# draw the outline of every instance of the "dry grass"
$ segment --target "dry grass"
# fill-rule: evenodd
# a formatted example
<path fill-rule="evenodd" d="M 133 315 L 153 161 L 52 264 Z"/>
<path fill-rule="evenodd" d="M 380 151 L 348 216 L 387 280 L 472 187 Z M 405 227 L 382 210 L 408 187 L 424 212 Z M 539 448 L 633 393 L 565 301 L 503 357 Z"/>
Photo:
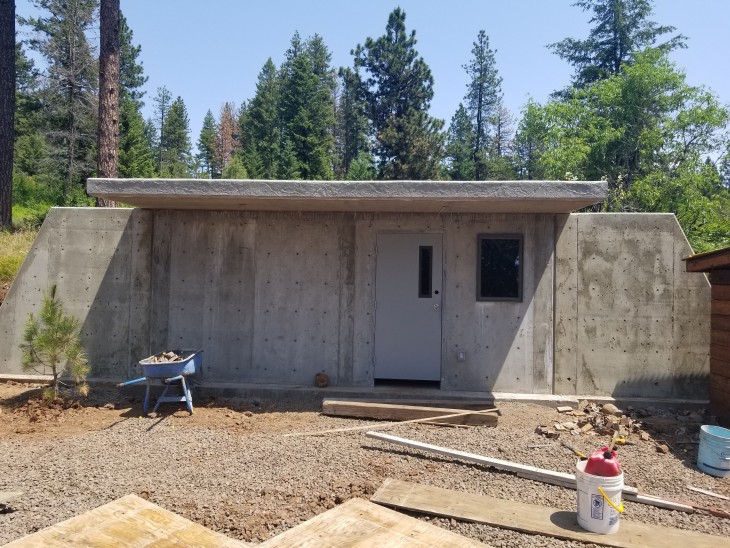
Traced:
<path fill-rule="evenodd" d="M 38 231 L 27 229 L 29 230 L 7 231 L 0 231 L 0 284 L 4 284 L 12 282 L 21 266 L 36 236 Z"/>

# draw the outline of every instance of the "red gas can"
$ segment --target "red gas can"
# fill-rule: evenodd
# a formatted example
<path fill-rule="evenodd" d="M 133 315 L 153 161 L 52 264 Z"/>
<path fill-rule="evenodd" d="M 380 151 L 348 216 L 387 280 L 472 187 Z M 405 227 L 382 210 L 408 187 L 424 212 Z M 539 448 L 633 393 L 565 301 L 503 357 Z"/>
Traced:
<path fill-rule="evenodd" d="M 615 451 L 609 449 L 609 447 L 605 446 L 591 454 L 585 466 L 585 473 L 597 476 L 610 477 L 621 475 L 621 468 Z"/>

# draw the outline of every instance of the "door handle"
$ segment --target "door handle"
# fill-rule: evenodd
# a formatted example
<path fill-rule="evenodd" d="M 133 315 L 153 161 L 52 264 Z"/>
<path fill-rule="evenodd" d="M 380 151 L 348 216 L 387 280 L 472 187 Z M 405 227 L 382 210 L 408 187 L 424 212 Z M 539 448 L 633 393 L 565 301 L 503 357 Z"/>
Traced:
<path fill-rule="evenodd" d="M 436 303 L 437 304 L 433 304 L 433 309 L 437 311 L 440 309 L 440 304 Z"/>

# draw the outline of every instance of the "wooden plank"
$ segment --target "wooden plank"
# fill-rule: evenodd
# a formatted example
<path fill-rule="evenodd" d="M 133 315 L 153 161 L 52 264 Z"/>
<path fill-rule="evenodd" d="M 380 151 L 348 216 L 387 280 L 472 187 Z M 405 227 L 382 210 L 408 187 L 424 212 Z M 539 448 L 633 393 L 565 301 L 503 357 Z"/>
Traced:
<path fill-rule="evenodd" d="M 730 316 L 730 300 L 723 300 L 713 299 L 711 302 L 711 314 L 716 315 L 726 316 Z M 730 288 L 730 286 L 720 286 L 725 287 Z"/>
<path fill-rule="evenodd" d="M 711 329 L 721 331 L 730 332 L 730 316 L 718 315 L 713 314 L 711 317 Z"/>
<path fill-rule="evenodd" d="M 369 429 L 380 429 L 389 428 L 412 423 L 426 423 L 436 419 L 445 419 L 466 414 L 481 413 L 487 413 L 498 412 L 498 409 L 488 409 L 481 411 L 462 411 L 458 413 L 426 418 L 380 424 L 373 425 L 373 424 L 342 428 L 296 433 L 289 433 L 284 435 L 284 437 L 311 436 L 319 436 L 333 433 L 337 433 L 357 431 Z M 460 425 L 464 427 L 469 425 Z"/>
<path fill-rule="evenodd" d="M 597 534 L 583 530 L 577 523 L 576 510 L 568 511 L 480 495 L 409 483 L 387 478 L 371 500 L 380 504 L 450 518 L 490 525 L 532 534 L 546 535 L 567 540 L 574 540 L 608 546 L 627 547 L 644 546 L 662 548 L 717 548 L 730 545 L 729 539 L 703 533 L 641 523 L 622 519 L 618 533 L 607 535 Z"/>
<path fill-rule="evenodd" d="M 40 546 L 52 546 L 56 548 L 69 548 L 81 546 L 123 546 L 127 548 L 140 548 L 155 546 L 184 546 L 232 548 L 239 548 L 251 545 L 230 538 L 206 528 L 134 495 L 129 495 L 7 544 L 3 548 L 32 548 Z"/>
<path fill-rule="evenodd" d="M 718 269 L 725 269 L 730 268 L 730 248 L 724 248 L 694 255 L 686 258 L 686 272 L 699 272 L 714 271 Z"/>
<path fill-rule="evenodd" d="M 523 478 L 573 489 L 576 489 L 575 475 L 535 467 L 514 462 L 497 459 L 450 449 L 384 434 L 373 432 L 367 432 L 365 436 L 408 447 L 438 454 L 514 473 L 518 476 Z M 685 512 L 693 513 L 694 509 L 688 505 L 650 496 L 640 495 L 637 489 L 626 485 L 623 489 L 623 496 L 632 501 Z"/>
<path fill-rule="evenodd" d="M 714 300 L 730 300 L 730 285 L 713 285 L 711 288 L 711 298 Z"/>
<path fill-rule="evenodd" d="M 447 547 L 451 548 L 484 547 L 485 545 L 476 541 L 451 532 L 417 519 L 358 498 L 354 498 L 259 545 L 260 548 L 382 548 L 386 547 L 405 548 L 416 548 Z"/>
<path fill-rule="evenodd" d="M 709 276 L 710 283 L 713 285 L 730 285 L 730 270 L 715 270 L 710 273 Z"/>
<path fill-rule="evenodd" d="M 711 329 L 711 344 L 730 347 L 730 331 L 723 331 L 716 329 Z"/>
<path fill-rule="evenodd" d="M 445 400 L 431 399 L 409 399 L 381 398 L 353 399 L 351 398 L 347 400 L 335 398 L 330 398 L 325 401 L 349 401 L 361 403 L 386 404 L 415 406 L 453 409 L 474 410 L 474 411 L 487 409 L 491 407 L 496 408 L 494 400 L 490 398 L 477 400 L 473 399 L 467 400 L 449 399 Z"/>
<path fill-rule="evenodd" d="M 710 491 L 688 485 L 684 486 L 689 490 L 724 500 L 730 500 L 730 497 L 729 497 Z"/>
<path fill-rule="evenodd" d="M 350 401 L 324 400 L 322 406 L 322 412 L 326 415 L 330 416 L 363 418 L 380 420 L 403 421 L 418 419 L 424 419 L 435 420 L 440 416 L 451 414 L 456 416 L 438 419 L 438 422 L 444 422 L 452 424 L 461 424 L 495 426 L 499 420 L 495 414 L 471 413 L 467 410 L 459 409 L 449 409 L 429 407 L 378 403 Z"/>
<path fill-rule="evenodd" d="M 0 491 L 0 505 L 4 505 L 10 501 L 18 497 L 24 493 L 22 492 Z"/>
<path fill-rule="evenodd" d="M 730 364 L 730 347 L 726 346 L 723 346 L 711 343 L 710 348 L 710 354 L 711 358 Z"/>
<path fill-rule="evenodd" d="M 711 376 L 714 375 L 726 377 L 730 377 L 730 363 L 722 360 L 716 359 L 711 355 L 710 358 L 710 372 Z"/>

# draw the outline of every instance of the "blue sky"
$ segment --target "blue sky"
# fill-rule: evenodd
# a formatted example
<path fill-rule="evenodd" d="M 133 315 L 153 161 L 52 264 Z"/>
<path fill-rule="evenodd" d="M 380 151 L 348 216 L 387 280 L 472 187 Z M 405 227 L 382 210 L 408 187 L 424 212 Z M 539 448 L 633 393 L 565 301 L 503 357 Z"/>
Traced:
<path fill-rule="evenodd" d="M 449 121 L 464 95 L 467 77 L 462 67 L 470 58 L 470 50 L 480 28 L 485 30 L 495 53 L 506 105 L 516 118 L 529 97 L 541 102 L 553 91 L 567 84 L 573 69 L 544 46 L 567 37 L 585 38 L 590 14 L 572 6 L 573 0 L 386 0 L 351 2 L 344 0 L 277 1 L 211 0 L 121 0 L 121 7 L 134 33 L 134 42 L 142 46 L 141 59 L 148 77 L 145 116 L 149 118 L 156 89 L 163 85 L 185 101 L 190 116 L 191 140 L 195 144 L 205 112 L 209 109 L 217 116 L 223 102 L 234 101 L 237 106 L 254 95 L 258 73 L 269 56 L 279 66 L 295 30 L 304 38 L 318 33 L 332 51 L 332 62 L 335 67 L 352 65 L 351 49 L 367 38 L 383 35 L 389 13 L 398 5 L 406 12 L 407 30 L 416 29 L 417 49 L 431 68 L 436 83 L 430 114 Z M 711 88 L 723 103 L 730 103 L 730 57 L 727 44 L 730 25 L 730 0 L 656 0 L 653 20 L 674 27 L 689 38 L 688 49 L 675 52 L 672 59 L 686 71 L 689 83 Z M 17 0 L 17 14 L 31 14 L 29 0 Z"/>

